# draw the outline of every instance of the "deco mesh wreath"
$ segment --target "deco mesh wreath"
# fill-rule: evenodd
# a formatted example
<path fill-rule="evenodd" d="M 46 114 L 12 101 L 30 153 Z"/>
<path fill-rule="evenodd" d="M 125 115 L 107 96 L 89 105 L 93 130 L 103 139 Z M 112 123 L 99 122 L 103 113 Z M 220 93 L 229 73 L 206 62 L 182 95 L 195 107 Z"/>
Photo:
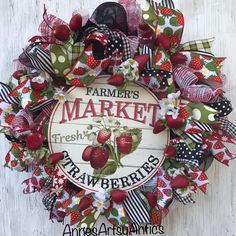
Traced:
<path fill-rule="evenodd" d="M 211 46 L 214 39 L 207 39 L 181 43 L 184 26 L 184 15 L 175 9 L 172 0 L 160 2 L 147 1 L 145 6 L 139 7 L 134 0 L 130 1 L 123 0 L 118 3 L 107 2 L 100 5 L 90 17 L 82 16 L 77 12 L 74 13 L 69 24 L 52 15 L 48 15 L 45 9 L 39 29 L 40 35 L 34 36 L 17 60 L 18 69 L 12 76 L 8 84 L 1 83 L 0 115 L 2 131 L 11 143 L 11 147 L 5 158 L 5 166 L 15 170 L 29 172 L 32 176 L 25 181 L 24 193 L 31 193 L 37 191 L 43 193 L 43 203 L 50 213 L 50 218 L 62 222 L 66 216 L 70 216 L 71 225 L 78 224 L 78 227 L 93 227 L 99 216 L 103 215 L 115 226 L 129 227 L 130 223 L 160 224 L 163 217 L 167 214 L 170 204 L 176 201 L 186 204 L 195 202 L 191 196 L 199 189 L 205 193 L 208 182 L 205 172 L 214 159 L 226 165 L 234 156 L 225 145 L 236 143 L 236 127 L 226 118 L 232 111 L 231 102 L 225 97 L 223 89 L 224 76 L 220 72 L 221 64 L 225 58 L 213 56 Z M 140 128 L 128 126 L 128 101 L 121 108 L 121 101 L 116 102 L 117 106 L 116 115 L 111 115 L 112 100 L 106 90 L 107 85 L 112 96 L 130 100 L 135 99 L 136 118 L 129 119 L 143 124 L 145 119 L 143 113 L 150 111 L 135 91 L 130 91 L 129 87 L 143 88 L 157 100 L 152 109 L 151 136 L 163 137 L 168 133 L 168 140 L 159 157 L 151 155 L 147 158 L 155 167 L 144 164 L 142 168 L 152 175 L 131 189 L 123 187 L 113 180 L 113 185 L 104 185 L 104 180 L 123 168 L 127 160 L 136 159 L 136 166 L 141 161 L 144 155 L 138 155 L 138 150 L 144 138 L 146 131 Z M 103 113 L 96 113 L 95 109 L 98 104 L 93 103 L 92 99 L 83 104 L 83 117 L 92 117 L 93 121 L 88 124 L 83 134 L 78 134 L 83 144 L 79 165 L 70 170 L 70 174 L 84 182 L 85 174 L 75 176 L 89 168 L 93 170 L 90 177 L 97 178 L 98 188 L 86 188 L 69 179 L 62 167 L 73 165 L 69 157 L 71 151 L 60 149 L 65 142 L 75 141 L 76 136 L 64 137 L 54 134 L 57 151 L 53 151 L 49 128 L 53 122 L 52 116 L 60 105 L 67 116 L 58 125 L 70 120 L 80 124 L 80 118 L 77 110 L 82 109 L 82 91 L 90 92 L 90 96 L 99 96 Z M 71 94 L 77 94 L 78 98 L 73 109 L 69 105 Z M 94 91 L 92 86 L 100 81 L 104 81 L 100 88 Z M 139 181 L 138 170 L 132 175 L 132 180 Z M 131 184 L 122 177 L 123 184 Z"/>

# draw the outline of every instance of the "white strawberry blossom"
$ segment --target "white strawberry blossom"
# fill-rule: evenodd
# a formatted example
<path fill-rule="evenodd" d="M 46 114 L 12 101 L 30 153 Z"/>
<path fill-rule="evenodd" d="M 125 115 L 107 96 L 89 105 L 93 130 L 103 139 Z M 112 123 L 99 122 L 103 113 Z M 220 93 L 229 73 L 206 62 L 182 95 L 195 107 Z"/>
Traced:
<path fill-rule="evenodd" d="M 171 115 L 175 120 L 178 117 L 179 113 L 179 101 L 178 99 L 180 95 L 180 91 L 176 92 L 178 93 L 174 93 L 168 94 L 168 97 L 159 101 L 160 107 L 160 108 L 157 112 L 157 117 L 160 119 L 164 120 L 166 115 Z"/>
<path fill-rule="evenodd" d="M 66 95 L 65 94 L 63 90 L 63 88 L 56 88 L 56 90 L 53 97 L 54 99 L 59 101 L 61 103 L 65 103 L 63 102 L 67 101 Z"/>
<path fill-rule="evenodd" d="M 108 209 L 110 205 L 110 201 L 109 199 L 110 195 L 103 189 L 100 190 L 100 191 L 93 194 L 94 198 L 93 206 L 101 213 L 103 213 L 105 209 Z"/>

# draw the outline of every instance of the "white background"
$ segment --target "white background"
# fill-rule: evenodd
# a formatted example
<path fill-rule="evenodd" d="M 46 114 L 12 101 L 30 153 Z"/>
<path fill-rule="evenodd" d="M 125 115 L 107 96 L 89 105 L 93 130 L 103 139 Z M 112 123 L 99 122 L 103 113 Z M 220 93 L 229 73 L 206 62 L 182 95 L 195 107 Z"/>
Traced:
<path fill-rule="evenodd" d="M 188 206 L 179 206 L 171 211 L 163 223 L 165 227 L 165 235 L 170 236 L 195 236 L 199 235 L 204 236 L 231 236 L 236 235 L 236 179 L 235 175 L 236 161 L 232 161 L 229 168 L 215 162 L 211 168 L 207 173 L 211 183 L 208 188 L 207 196 L 200 193 L 195 196 L 196 204 Z M 14 66 L 12 62 L 20 53 L 25 44 L 30 37 L 36 34 L 39 23 L 42 19 L 43 7 L 44 2 L 50 12 L 68 21 L 73 11 L 80 8 L 88 8 L 90 11 L 103 1 L 97 0 L 4 0 L 0 0 L 0 80 L 5 82 L 13 71 L 14 73 Z M 235 41 L 236 43 L 236 4 L 235 0 L 175 0 L 176 6 L 184 13 L 186 22 L 183 41 L 194 39 L 198 39 L 215 36 L 214 51 L 216 55 L 223 56 L 227 56 L 227 60 L 224 64 L 223 71 L 227 74 L 228 80 L 228 84 L 226 85 L 227 95 L 233 102 L 236 107 L 236 80 L 235 76 L 236 56 Z M 1 143 L 0 154 L 1 158 L 0 167 L 0 236 L 61 236 L 63 231 L 64 226 L 57 223 L 52 223 L 48 220 L 49 216 L 42 206 L 40 194 L 27 195 L 23 195 L 21 182 L 28 176 L 21 174 L 3 168 L 3 161 L 6 153 L 9 147 L 1 134 L 0 145 Z M 236 122 L 235 112 L 230 119 Z"/>

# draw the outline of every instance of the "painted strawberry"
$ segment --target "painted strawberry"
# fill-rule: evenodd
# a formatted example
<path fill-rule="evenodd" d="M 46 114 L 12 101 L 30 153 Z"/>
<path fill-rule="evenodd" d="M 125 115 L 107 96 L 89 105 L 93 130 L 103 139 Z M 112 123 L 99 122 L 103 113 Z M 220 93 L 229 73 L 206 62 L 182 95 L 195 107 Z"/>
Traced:
<path fill-rule="evenodd" d="M 124 154 L 129 154 L 131 152 L 132 148 L 132 135 L 129 133 L 123 133 L 118 137 L 116 138 L 116 142 L 118 151 Z"/>
<path fill-rule="evenodd" d="M 172 45 L 179 45 L 180 41 L 180 39 L 178 35 L 174 34 L 172 35 L 170 35 L 169 38 Z"/>
<path fill-rule="evenodd" d="M 94 148 L 93 146 L 87 146 L 84 150 L 82 154 L 82 159 L 85 161 L 90 161 L 91 159 L 92 152 Z"/>
<path fill-rule="evenodd" d="M 31 183 L 35 186 L 39 185 L 38 184 L 37 178 L 36 177 L 32 177 L 31 179 Z"/>
<path fill-rule="evenodd" d="M 164 7 L 160 10 L 161 14 L 162 14 L 166 16 L 172 16 L 173 14 L 173 12 L 170 8 Z"/>
<path fill-rule="evenodd" d="M 95 60 L 93 56 L 91 55 L 90 55 L 86 57 L 86 62 L 87 66 L 88 66 L 92 69 L 94 69 L 99 66 L 100 62 L 100 60 Z"/>
<path fill-rule="evenodd" d="M 222 83 L 223 82 L 221 78 L 222 77 L 217 76 L 213 76 L 208 79 L 216 83 Z"/>
<path fill-rule="evenodd" d="M 109 150 L 105 147 L 94 147 L 92 151 L 91 156 L 90 162 L 91 166 L 95 169 L 99 169 L 105 166 L 108 160 L 109 156 Z"/>
<path fill-rule="evenodd" d="M 189 186 L 190 182 L 188 178 L 186 176 L 182 175 L 178 175 L 173 179 L 172 179 L 170 184 L 171 188 L 175 189 L 180 188 L 185 188 Z"/>
<path fill-rule="evenodd" d="M 38 91 L 33 90 L 32 92 L 32 96 L 36 99 L 39 100 L 43 99 L 43 98 Z"/>
<path fill-rule="evenodd" d="M 160 66 L 160 70 L 170 71 L 171 69 L 171 63 L 168 61 L 163 62 Z"/>
<path fill-rule="evenodd" d="M 163 55 L 161 54 L 163 53 L 157 53 L 155 56 L 155 61 L 154 59 L 155 63 L 156 64 L 161 60 Z"/>
<path fill-rule="evenodd" d="M 171 195 L 171 190 L 169 189 L 164 189 L 163 192 L 167 197 L 170 197 Z"/>
<path fill-rule="evenodd" d="M 167 185 L 162 179 L 158 178 L 157 182 L 157 186 L 161 188 L 166 188 L 167 186 Z"/>
<path fill-rule="evenodd" d="M 29 92 L 29 88 L 28 87 L 24 87 L 26 88 L 23 88 L 22 93 L 25 94 Z"/>
<path fill-rule="evenodd" d="M 203 68 L 203 64 L 201 59 L 197 57 L 193 58 L 192 58 L 189 64 L 189 67 L 195 70 L 201 70 Z"/>
<path fill-rule="evenodd" d="M 101 65 L 102 70 L 106 70 L 110 64 L 110 60 L 104 60 Z"/>
<path fill-rule="evenodd" d="M 103 144 L 110 139 L 111 135 L 111 131 L 108 129 L 105 128 L 101 129 L 98 133 L 97 137 L 97 141 L 101 144 Z"/>
<path fill-rule="evenodd" d="M 183 26 L 184 24 L 184 16 L 182 14 L 178 14 L 177 17 L 177 21 L 179 25 Z"/>
<path fill-rule="evenodd" d="M 194 72 L 194 73 L 200 80 L 204 80 L 205 79 L 204 75 L 200 72 Z"/>
<path fill-rule="evenodd" d="M 71 83 L 72 86 L 80 87 L 84 87 L 84 85 L 81 81 L 80 79 L 75 78 L 73 79 L 72 79 L 70 83 Z"/>
<path fill-rule="evenodd" d="M 74 69 L 73 73 L 77 75 L 84 75 L 86 71 L 85 70 L 83 67 L 76 67 L 78 68 Z"/>
<path fill-rule="evenodd" d="M 34 90 L 38 92 L 43 91 L 48 85 L 48 83 L 45 79 L 43 83 L 40 83 L 32 81 L 31 84 L 31 85 L 33 89 Z"/>
<path fill-rule="evenodd" d="M 12 160 L 14 161 L 10 161 L 12 162 L 10 163 L 12 168 L 16 167 L 18 164 L 17 160 Z"/>
<path fill-rule="evenodd" d="M 13 120 L 15 117 L 15 115 L 13 114 L 8 114 L 5 118 L 5 122 L 9 125 L 11 125 Z"/>

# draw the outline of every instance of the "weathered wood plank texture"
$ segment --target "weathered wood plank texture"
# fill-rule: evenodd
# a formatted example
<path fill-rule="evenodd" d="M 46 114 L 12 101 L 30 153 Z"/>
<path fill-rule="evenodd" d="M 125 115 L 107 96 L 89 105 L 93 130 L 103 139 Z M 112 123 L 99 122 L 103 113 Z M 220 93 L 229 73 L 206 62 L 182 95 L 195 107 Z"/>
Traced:
<path fill-rule="evenodd" d="M 196 204 L 189 206 L 179 206 L 171 211 L 167 218 L 163 221 L 165 228 L 165 235 L 186 236 L 190 235 L 193 236 L 231 236 L 236 235 L 236 182 L 235 173 L 236 163 L 234 160 L 229 168 L 222 166 L 215 162 L 211 169 L 207 173 L 211 181 L 209 186 L 207 195 L 199 194 L 195 196 Z M 29 37 L 37 33 L 37 28 L 42 16 L 43 8 L 43 3 L 46 3 L 49 12 L 55 14 L 68 21 L 74 9 L 83 8 L 88 8 L 90 11 L 103 1 L 99 0 L 88 1 L 84 0 L 20 0 L 0 0 L 0 61 L 1 81 L 6 81 L 8 77 L 14 69 L 12 60 L 18 56 Z M 214 47 L 216 55 L 228 56 L 228 60 L 225 63 L 223 70 L 227 75 L 228 79 L 226 86 L 228 95 L 236 107 L 236 80 L 235 76 L 236 54 L 235 44 L 236 34 L 236 7 L 235 0 L 175 0 L 177 6 L 185 13 L 186 25 L 184 36 L 184 40 L 198 39 L 209 37 L 216 36 Z M 63 231 L 63 226 L 57 223 L 51 223 L 48 219 L 48 214 L 43 208 L 39 194 L 27 195 L 22 195 L 22 187 L 20 184 L 27 176 L 23 174 L 16 173 L 9 170 L 4 170 L 2 162 L 8 148 L 8 145 L 1 134 L 0 145 L 0 154 L 1 158 L 0 167 L 0 236 L 61 236 Z M 236 122 L 235 113 L 230 117 Z"/>

